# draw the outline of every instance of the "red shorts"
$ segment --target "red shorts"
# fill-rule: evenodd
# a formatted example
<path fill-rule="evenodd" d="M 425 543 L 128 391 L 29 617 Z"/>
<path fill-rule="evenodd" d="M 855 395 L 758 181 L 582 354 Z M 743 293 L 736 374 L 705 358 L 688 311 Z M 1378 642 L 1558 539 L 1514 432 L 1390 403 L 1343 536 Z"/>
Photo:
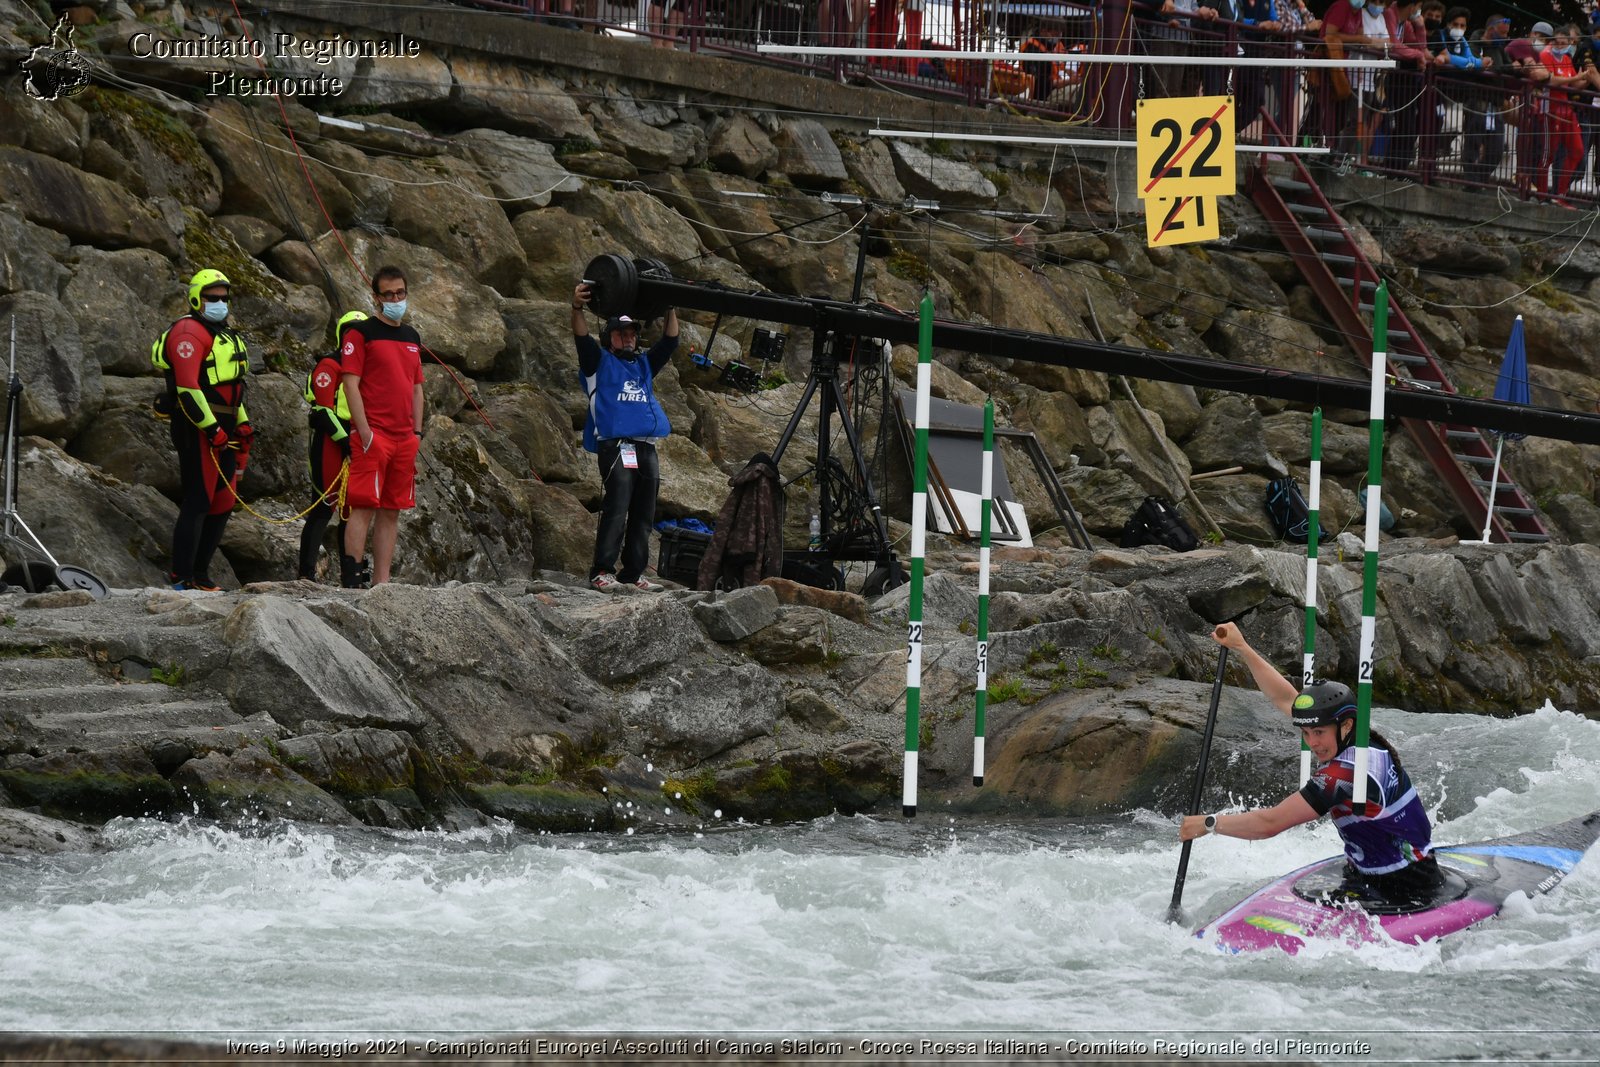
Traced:
<path fill-rule="evenodd" d="M 415 434 L 393 435 L 374 430 L 371 448 L 364 448 L 359 433 L 352 428 L 350 435 L 351 447 L 349 477 L 346 499 L 348 507 L 360 509 L 401 510 L 413 508 L 415 502 L 415 461 L 421 440 Z"/>

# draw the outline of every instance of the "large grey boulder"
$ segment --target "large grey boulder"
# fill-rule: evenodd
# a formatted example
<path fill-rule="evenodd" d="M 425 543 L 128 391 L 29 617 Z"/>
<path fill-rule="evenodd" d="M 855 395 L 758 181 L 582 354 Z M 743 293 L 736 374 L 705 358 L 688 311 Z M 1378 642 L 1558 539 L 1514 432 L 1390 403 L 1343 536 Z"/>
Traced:
<path fill-rule="evenodd" d="M 590 110 L 591 123 L 597 135 L 602 150 L 611 152 L 639 168 L 653 171 L 684 164 L 688 161 L 685 151 L 688 146 L 679 142 L 668 132 L 643 122 L 626 108 L 613 101 L 596 104 Z"/>
<path fill-rule="evenodd" d="M 693 517 L 707 522 L 714 521 L 730 491 L 726 476 L 704 451 L 684 434 L 676 433 L 659 441 L 657 447 L 661 478 L 657 507 L 657 519 Z"/>
<path fill-rule="evenodd" d="M 0 204 L 0 247 L 7 248 L 7 254 L 0 257 L 0 295 L 23 290 L 32 290 L 51 295 L 59 293 L 61 283 L 68 273 L 62 262 L 67 258 L 71 242 L 66 236 L 28 221 L 10 204 Z"/>
<path fill-rule="evenodd" d="M 169 196 L 211 215 L 220 208 L 222 183 L 221 171 L 205 150 L 178 106 L 166 107 L 128 92 L 97 88 L 82 99 L 90 116 L 91 148 L 111 152 L 126 165 L 118 173 L 106 175 L 125 184 L 131 193 L 146 198 Z M 92 161 L 86 149 L 85 165 Z"/>
<path fill-rule="evenodd" d="M 545 482 L 574 483 L 595 476 L 593 458 L 581 450 L 579 433 L 572 428 L 570 415 L 544 390 L 524 382 L 489 383 L 480 389 L 481 403 L 484 412 L 493 423 L 521 452 L 526 461 L 525 469 Z"/>
<path fill-rule="evenodd" d="M 339 98 L 340 104 L 354 108 L 387 110 L 392 107 L 443 102 L 449 98 L 454 84 L 449 65 L 430 49 L 416 56 L 399 59 L 361 59 L 357 61 L 353 78 Z"/>
<path fill-rule="evenodd" d="M 475 53 L 463 53 L 450 58 L 451 72 L 455 82 L 451 102 L 452 109 L 463 115 L 480 116 L 499 126 L 513 129 L 544 140 L 571 140 L 598 143 L 596 132 L 577 106 L 576 99 L 560 82 L 510 62 L 505 62 Z"/>
<path fill-rule="evenodd" d="M 15 809 L 0 809 L 0 855 L 20 855 L 35 856 L 43 854 L 70 852 L 87 852 L 97 845 L 97 836 L 91 831 L 79 825 L 31 812 Z"/>
<path fill-rule="evenodd" d="M 607 232 L 599 219 L 574 215 L 561 207 L 552 205 L 539 210 L 523 211 L 512 219 L 512 227 L 527 257 L 528 265 L 526 275 L 516 291 L 518 296 L 534 299 L 570 303 L 572 290 L 583 276 L 583 270 L 599 249 L 627 255 L 629 246 L 621 237 Z M 514 303 L 507 300 L 508 309 Z"/>
<path fill-rule="evenodd" d="M 236 707 L 246 714 L 264 712 L 295 728 L 309 719 L 353 726 L 418 727 L 427 719 L 401 688 L 363 654 L 307 608 L 292 601 L 274 597 L 254 597 L 242 601 L 225 622 L 222 635 L 231 649 L 223 689 Z"/>
<path fill-rule="evenodd" d="M 402 582 L 433 583 L 441 580 L 496 581 L 529 574 L 539 557 L 539 548 L 530 519 L 532 480 L 522 466 L 523 458 L 504 436 L 479 427 L 433 418 L 419 454 L 415 506 L 401 521 L 394 573 Z"/>
<path fill-rule="evenodd" d="M 583 188 L 581 181 L 572 175 L 558 162 L 549 146 L 542 142 L 497 130 L 473 129 L 457 135 L 454 140 L 463 146 L 469 159 L 479 167 L 495 196 L 501 199 L 504 211 L 512 215 L 549 204 L 553 196 L 576 193 Z"/>
<path fill-rule="evenodd" d="M 1015 713 L 1008 708 L 991 706 L 987 765 L 982 793 L 1004 804 L 1024 807 L 1031 812 L 1082 815 L 1139 807 L 1176 812 L 1187 802 L 1208 707 L 1208 687 L 1198 682 L 1155 680 L 1130 691 L 1103 689 L 1068 690 Z M 1279 714 L 1256 692 L 1228 687 L 1223 690 L 1207 785 L 1214 797 L 1233 791 L 1256 795 L 1264 782 L 1282 781 L 1284 794 L 1291 790 L 1296 739 Z"/>
<path fill-rule="evenodd" d="M 433 249 L 466 275 L 505 294 L 512 292 L 527 262 L 504 209 L 475 165 L 458 159 L 443 157 L 429 162 L 427 169 L 386 161 L 376 169 L 394 180 L 388 218 L 401 240 Z M 451 190 L 449 195 L 440 196 L 441 187 Z"/>
<path fill-rule="evenodd" d="M 221 209 L 228 214 L 260 215 L 299 239 L 313 239 L 329 230 L 330 225 L 343 228 L 355 220 L 357 204 L 335 171 L 308 156 L 303 160 L 311 178 L 302 169 L 302 156 L 281 131 L 281 119 L 251 110 L 234 98 L 217 98 L 206 108 L 206 122 L 199 134 L 200 140 L 222 173 Z"/>
<path fill-rule="evenodd" d="M 165 584 L 177 507 L 148 485 L 126 485 L 73 458 L 42 438 L 25 437 L 18 452 L 18 510 L 57 560 L 93 571 L 104 583 L 126 587 Z M 224 558 L 217 558 L 210 575 L 219 581 L 232 581 L 233 574 Z"/>
<path fill-rule="evenodd" d="M 872 198 L 897 204 L 905 198 L 906 192 L 895 174 L 894 160 L 886 143 L 880 139 L 868 138 L 858 145 L 847 145 L 841 152 L 845 168 L 852 179 L 862 186 Z"/>
<path fill-rule="evenodd" d="M 147 247 L 172 257 L 179 253 L 176 238 L 153 207 L 106 179 L 44 155 L 13 147 L 0 146 L 0 188 L 7 190 L 7 198 L 29 221 L 67 235 L 74 240 L 104 248 Z"/>
<path fill-rule="evenodd" d="M 695 623 L 698 613 L 691 613 L 690 605 L 676 596 L 655 595 L 639 596 L 598 594 L 570 610 L 572 633 L 587 633 L 587 638 L 573 642 L 573 657 L 586 675 L 610 687 L 622 686 L 674 665 L 704 660 L 709 654 L 710 644 Z"/>
<path fill-rule="evenodd" d="M 975 167 L 967 163 L 932 154 L 913 142 L 895 140 L 889 146 L 894 160 L 895 172 L 901 184 L 913 196 L 938 200 L 942 207 L 990 207 L 998 194 L 996 187 Z"/>
<path fill-rule="evenodd" d="M 231 754 L 213 752 L 184 764 L 172 775 L 171 782 L 202 814 L 229 825 L 248 824 L 264 819 L 284 819 L 333 825 L 353 825 L 357 820 L 334 798 L 279 762 L 264 748 L 252 746 Z"/>
<path fill-rule="evenodd" d="M 1204 408 L 1194 433 L 1183 442 L 1182 449 L 1197 472 L 1213 471 L 1233 466 L 1244 466 L 1247 472 L 1276 477 L 1286 474 L 1287 468 L 1281 459 L 1269 452 L 1264 432 L 1262 415 L 1248 399 L 1229 393 L 1219 398 Z"/>
<path fill-rule="evenodd" d="M 712 639 L 722 643 L 739 641 L 776 622 L 779 616 L 779 601 L 776 592 L 768 586 L 762 585 L 735 590 L 697 603 L 693 607 L 694 617 Z"/>
<path fill-rule="evenodd" d="M 743 743 L 770 733 L 784 712 L 783 691 L 770 684 L 768 672 L 753 664 L 686 664 L 672 670 L 657 673 L 630 695 L 623 740 L 629 749 L 690 767 Z"/>
<path fill-rule="evenodd" d="M 99 361 L 85 354 L 76 321 L 53 295 L 27 290 L 0 298 L 0 322 L 5 324 L 3 335 L 9 347 L 11 323 L 15 319 L 16 372 L 23 386 L 19 407 L 20 433 L 67 439 L 97 414 L 105 396 Z"/>
<path fill-rule="evenodd" d="M 604 689 L 588 679 L 565 650 L 545 634 L 523 608 L 489 586 L 473 585 L 437 589 L 391 584 L 368 591 L 353 606 L 333 605 L 320 609 L 334 626 L 405 681 L 407 690 L 457 744 L 490 765 L 515 767 L 523 764 L 522 748 L 537 737 L 559 733 L 578 749 L 591 750 L 615 734 L 617 703 Z"/>
<path fill-rule="evenodd" d="M 163 307 L 178 286 L 169 261 L 151 250 L 135 249 L 107 252 L 88 246 L 75 247 L 77 267 L 61 293 L 61 302 L 76 319 L 84 351 L 96 360 L 104 373 L 133 376 L 157 374 L 151 362 L 151 345 L 172 322 Z"/>
<path fill-rule="evenodd" d="M 106 390 L 104 403 L 98 416 L 84 427 L 67 445 L 72 456 L 98 469 L 100 473 L 130 486 L 150 487 L 175 503 L 179 495 L 178 463 L 171 441 L 169 421 L 157 418 L 152 407 L 155 396 L 165 391 L 158 379 L 149 377 L 131 378 L 107 376 L 103 380 Z"/>
<path fill-rule="evenodd" d="M 742 114 L 736 114 L 718 120 L 710 130 L 708 160 L 718 170 L 757 180 L 778 161 L 779 149 L 755 121 Z"/>
<path fill-rule="evenodd" d="M 840 152 L 827 128 L 814 119 L 790 118 L 784 121 L 774 141 L 779 157 L 769 166 L 784 173 L 796 184 L 805 188 L 837 190 L 850 178 Z"/>
<path fill-rule="evenodd" d="M 703 246 L 693 227 L 663 201 L 648 193 L 631 189 L 615 191 L 599 186 L 590 186 L 567 204 L 568 210 L 581 218 L 591 219 L 609 241 L 620 243 L 638 255 L 659 258 L 670 263 L 689 259 L 701 254 Z M 592 249 L 593 253 L 615 251 L 608 247 Z M 573 278 L 571 284 L 576 285 L 579 278 Z"/>
<path fill-rule="evenodd" d="M 13 145 L 77 166 L 82 160 L 84 143 L 88 140 L 88 117 L 84 110 L 69 98 L 50 101 L 37 100 L 24 91 L 0 94 L 0 144 Z M 23 20 L 20 15 L 17 21 L 5 20 L 19 26 Z"/>

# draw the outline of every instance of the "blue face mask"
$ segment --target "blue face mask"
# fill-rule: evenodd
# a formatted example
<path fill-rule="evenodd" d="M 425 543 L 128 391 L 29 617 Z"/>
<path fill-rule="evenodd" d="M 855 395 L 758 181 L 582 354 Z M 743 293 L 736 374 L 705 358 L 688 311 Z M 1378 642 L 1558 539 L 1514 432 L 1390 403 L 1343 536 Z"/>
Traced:
<path fill-rule="evenodd" d="M 393 322 L 399 323 L 403 318 L 407 310 L 408 304 L 406 300 L 381 304 L 383 316 Z"/>
<path fill-rule="evenodd" d="M 1566 56 L 1572 53 L 1572 49 L 1569 47 L 1557 47 L 1551 46 L 1550 51 L 1557 56 Z"/>
<path fill-rule="evenodd" d="M 1365 5 L 1365 0 L 1349 0 L 1352 8 L 1356 10 L 1361 10 Z"/>
<path fill-rule="evenodd" d="M 203 302 L 202 316 L 207 322 L 220 323 L 227 319 L 229 312 L 229 304 L 225 301 L 207 301 Z"/>

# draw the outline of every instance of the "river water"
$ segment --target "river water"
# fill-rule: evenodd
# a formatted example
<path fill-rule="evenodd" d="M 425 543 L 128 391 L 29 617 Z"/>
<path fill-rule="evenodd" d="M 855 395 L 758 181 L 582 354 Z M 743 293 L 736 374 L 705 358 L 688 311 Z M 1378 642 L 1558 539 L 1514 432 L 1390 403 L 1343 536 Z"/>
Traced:
<path fill-rule="evenodd" d="M 1164 920 L 1178 857 L 1173 820 L 1140 810 L 1098 820 L 999 824 L 951 817 L 926 806 L 916 820 L 833 817 L 794 827 L 746 827 L 709 819 L 701 832 L 552 838 L 510 830 L 402 834 L 276 824 L 243 834 L 198 824 L 121 821 L 109 828 L 110 851 L 86 856 L 0 858 L 0 1030 L 184 1034 L 212 1042 L 238 1036 L 626 1031 L 801 1035 L 1007 1036 L 1054 1041 L 1142 1042 L 1156 1061 L 1154 1041 L 1287 1041 L 1371 1044 L 1294 1057 L 1315 1063 L 1470 1058 L 1595 1062 L 1600 1051 L 1600 849 L 1594 850 L 1553 894 L 1514 902 L 1489 925 L 1425 946 L 1324 944 L 1298 956 L 1227 957 Z M 1436 843 L 1471 841 L 1534 829 L 1600 808 L 1600 723 L 1549 707 L 1511 720 L 1379 712 L 1375 723 L 1396 742 L 1437 821 Z M 1184 901 L 1190 918 L 1204 922 L 1276 875 L 1338 851 L 1332 828 L 1314 824 L 1262 843 L 1213 838 L 1196 842 Z M 1278 799 L 1288 780 L 1253 799 Z"/>

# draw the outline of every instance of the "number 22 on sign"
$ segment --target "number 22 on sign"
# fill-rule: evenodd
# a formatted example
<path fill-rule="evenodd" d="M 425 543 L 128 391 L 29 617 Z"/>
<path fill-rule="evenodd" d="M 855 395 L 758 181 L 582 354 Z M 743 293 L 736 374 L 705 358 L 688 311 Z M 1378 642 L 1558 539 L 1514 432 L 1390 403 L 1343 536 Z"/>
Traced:
<path fill-rule="evenodd" d="M 1158 198 L 1152 197 L 1145 200 L 1148 247 L 1164 247 L 1199 241 L 1215 240 L 1220 237 L 1219 216 L 1216 197 L 1195 196 L 1191 197 Z"/>
<path fill-rule="evenodd" d="M 1234 102 L 1231 96 L 1139 100 L 1137 112 L 1136 156 L 1139 198 L 1215 197 L 1233 195 L 1237 184 Z"/>

